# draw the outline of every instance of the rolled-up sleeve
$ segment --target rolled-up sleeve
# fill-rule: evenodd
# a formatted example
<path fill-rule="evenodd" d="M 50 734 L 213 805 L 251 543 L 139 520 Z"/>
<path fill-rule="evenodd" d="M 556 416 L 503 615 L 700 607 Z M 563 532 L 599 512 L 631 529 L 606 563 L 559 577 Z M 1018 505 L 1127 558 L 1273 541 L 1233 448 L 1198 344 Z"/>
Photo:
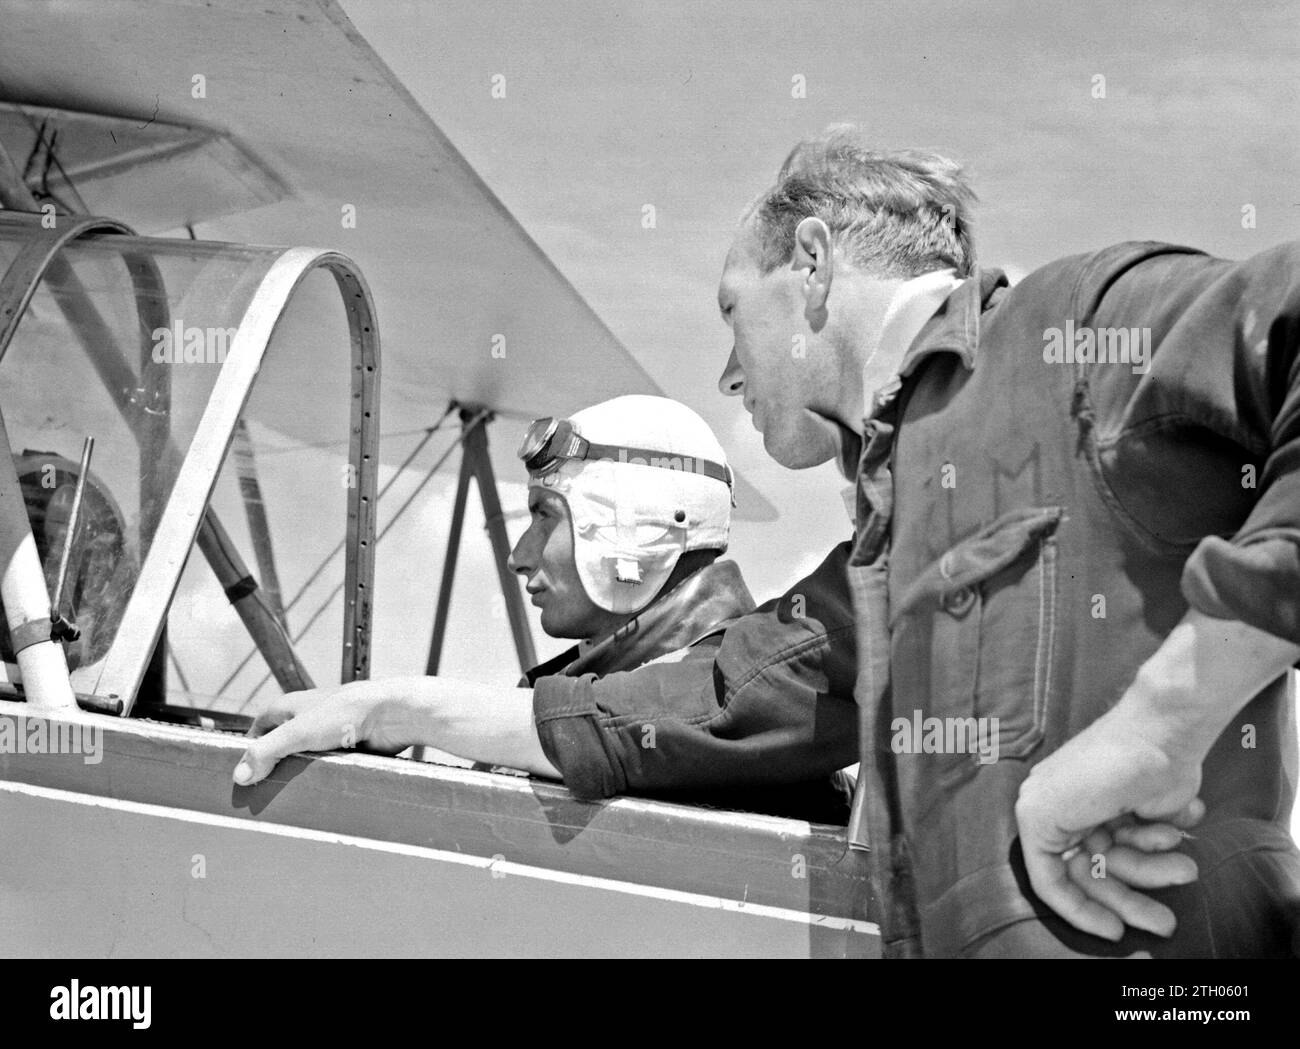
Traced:
<path fill-rule="evenodd" d="M 1185 565 L 1181 591 L 1191 606 L 1209 616 L 1236 620 L 1300 644 L 1300 242 L 1278 247 L 1237 265 L 1236 272 L 1215 283 L 1217 291 L 1230 293 L 1234 301 L 1223 303 L 1222 323 L 1227 330 L 1216 334 L 1235 349 L 1227 404 L 1247 446 L 1259 450 L 1262 464 L 1244 463 L 1240 484 L 1258 490 L 1258 497 L 1243 526 L 1229 539 L 1211 535 L 1200 542 Z"/>
<path fill-rule="evenodd" d="M 1300 537 L 1291 534 L 1281 537 L 1230 542 L 1211 536 L 1199 545 L 1185 567 L 1182 580 L 1183 594 L 1191 607 L 1211 617 L 1237 620 L 1284 639 L 1300 644 Z"/>
<path fill-rule="evenodd" d="M 581 798 L 607 797 L 624 791 L 626 783 L 616 749 L 606 750 L 604 737 L 598 725 L 603 713 L 597 704 L 594 685 L 598 679 L 593 675 L 570 677 L 557 675 L 539 679 L 534 686 L 534 717 L 543 751 L 552 764 L 559 770 L 567 787 Z"/>
<path fill-rule="evenodd" d="M 607 676 L 548 677 L 534 686 L 534 715 L 543 750 L 574 793 L 584 797 L 606 797 L 630 791 L 668 791 L 794 784 L 830 775 L 857 759 L 857 715 L 852 693 L 855 673 L 854 633 L 844 573 L 847 544 L 840 545 L 815 572 L 782 596 L 735 622 L 722 635 L 691 648 L 677 662 L 662 662 Z"/>
<path fill-rule="evenodd" d="M 1176 450 L 1166 461 L 1128 462 L 1129 488 L 1123 492 L 1124 477 L 1112 479 L 1114 489 L 1131 497 L 1132 505 L 1154 507 L 1146 516 L 1158 518 L 1160 499 L 1180 507 L 1189 492 L 1200 502 L 1185 518 L 1206 524 L 1199 536 L 1180 532 L 1178 523 L 1166 522 L 1164 539 L 1195 544 L 1181 574 L 1181 592 L 1191 607 L 1212 617 L 1237 620 L 1300 644 L 1300 241 L 1277 246 L 1236 263 L 1184 251 L 1142 260 L 1106 286 L 1095 324 L 1140 326 L 1154 332 L 1155 352 L 1149 375 L 1135 376 L 1126 368 L 1099 370 L 1091 388 L 1101 409 L 1098 422 L 1121 439 L 1132 433 L 1136 449 L 1162 432 L 1178 433 Z"/>

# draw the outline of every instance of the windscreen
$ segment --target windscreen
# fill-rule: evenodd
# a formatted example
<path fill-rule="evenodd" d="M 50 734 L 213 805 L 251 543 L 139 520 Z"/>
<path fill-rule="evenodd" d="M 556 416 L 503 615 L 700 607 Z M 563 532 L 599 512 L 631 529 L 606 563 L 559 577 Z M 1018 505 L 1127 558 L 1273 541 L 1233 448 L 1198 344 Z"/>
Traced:
<path fill-rule="evenodd" d="M 65 645 L 75 691 L 98 693 L 99 669 L 122 624 L 122 615 L 173 489 L 181 462 L 199 430 L 200 421 L 252 295 L 280 250 L 163 239 L 101 237 L 77 241 L 62 250 L 43 276 L 0 362 L 0 402 L 37 547 L 51 585 L 59 568 L 85 437 L 94 437 L 94 447 L 60 610 L 80 629 L 80 638 Z M 165 596 L 157 605 L 135 629 L 151 629 L 165 614 Z M 19 231 L 3 225 L 0 244 L 12 243 Z M 11 680 L 13 655 L 5 643 L 3 654 Z"/>

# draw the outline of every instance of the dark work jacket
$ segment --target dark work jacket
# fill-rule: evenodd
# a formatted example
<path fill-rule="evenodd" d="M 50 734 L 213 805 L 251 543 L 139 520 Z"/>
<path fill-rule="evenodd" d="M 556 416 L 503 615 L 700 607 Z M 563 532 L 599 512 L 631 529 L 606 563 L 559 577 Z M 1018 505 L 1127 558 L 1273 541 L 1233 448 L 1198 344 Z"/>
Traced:
<path fill-rule="evenodd" d="M 526 679 L 534 685 L 534 715 L 543 750 L 576 795 L 596 799 L 626 793 L 843 825 L 848 818 L 849 782 L 838 771 L 856 760 L 856 710 L 854 702 L 853 616 L 844 574 L 848 543 L 837 546 L 818 569 L 780 598 L 755 609 L 734 562 L 717 562 L 696 573 L 626 626 L 610 643 L 579 656 L 576 648 L 530 672 Z"/>
<path fill-rule="evenodd" d="M 1300 245 L 1284 245 L 1237 264 L 1161 243 L 1130 243 L 1054 262 L 1010 289 L 997 271 L 977 273 L 957 288 L 911 344 L 898 383 L 874 401 L 860 446 L 847 448 L 844 464 L 858 476 L 858 536 L 849 571 L 857 614 L 868 829 L 887 954 L 976 954 L 981 940 L 1038 926 L 1026 939 L 1049 953 L 1093 953 L 1111 945 L 1065 928 L 1031 893 L 1019 851 L 1013 805 L 1029 769 L 1113 706 L 1190 606 L 1300 642 Z M 1280 678 L 1242 709 L 1206 758 L 1201 793 L 1209 814 L 1196 835 L 1222 844 L 1214 862 L 1267 852 L 1288 864 L 1296 851 L 1287 831 L 1297 773 L 1290 680 Z M 1258 920 L 1237 942 L 1216 942 L 1215 913 L 1227 900 L 1172 903 L 1180 923 L 1174 943 L 1130 930 L 1116 951 L 1264 953 L 1283 948 L 1295 889 L 1244 874 L 1227 884 Z M 897 738 L 898 718 L 919 725 L 926 717 L 997 720 L 998 760 L 981 764 L 978 753 L 911 753 Z M 1125 363 L 1055 362 L 1048 332 L 1127 328 L 1154 348 L 1149 371 Z M 1201 855 L 1202 880 L 1213 873 Z"/>
<path fill-rule="evenodd" d="M 522 684 L 531 688 L 541 678 L 562 673 L 571 677 L 589 673 L 601 676 L 616 672 L 631 670 L 650 662 L 688 648 L 725 629 L 731 622 L 754 609 L 755 603 L 735 562 L 718 560 L 693 573 L 613 633 L 588 646 L 576 645 L 526 672 Z"/>

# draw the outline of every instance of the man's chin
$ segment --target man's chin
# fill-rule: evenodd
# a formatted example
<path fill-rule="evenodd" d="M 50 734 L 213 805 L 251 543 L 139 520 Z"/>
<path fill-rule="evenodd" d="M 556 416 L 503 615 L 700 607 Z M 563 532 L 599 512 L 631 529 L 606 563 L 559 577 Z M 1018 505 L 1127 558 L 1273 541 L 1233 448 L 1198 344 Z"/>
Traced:
<path fill-rule="evenodd" d="M 544 612 L 540 619 L 540 625 L 544 633 L 553 638 L 563 640 L 580 640 L 590 635 L 588 631 L 584 631 L 581 625 L 562 620 L 555 621 L 554 617 L 548 617 Z"/>
<path fill-rule="evenodd" d="M 834 459 L 839 455 L 839 443 L 829 424 L 822 420 L 825 426 L 793 432 L 774 433 L 769 431 L 763 432 L 764 447 L 770 457 L 786 468 L 797 470 L 815 467 Z"/>

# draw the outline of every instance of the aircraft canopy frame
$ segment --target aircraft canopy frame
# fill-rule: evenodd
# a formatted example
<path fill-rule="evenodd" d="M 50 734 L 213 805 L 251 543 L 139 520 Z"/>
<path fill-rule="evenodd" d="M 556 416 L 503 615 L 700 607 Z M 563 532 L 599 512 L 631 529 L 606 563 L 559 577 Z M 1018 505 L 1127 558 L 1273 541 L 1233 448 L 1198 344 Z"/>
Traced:
<path fill-rule="evenodd" d="M 79 704 L 95 710 L 129 714 L 155 654 L 187 558 L 197 541 L 235 603 L 235 592 L 257 584 L 229 547 L 209 502 L 279 322 L 304 279 L 317 269 L 329 272 L 344 303 L 350 338 L 350 409 L 341 681 L 368 678 L 372 623 L 378 471 L 380 347 L 373 295 L 355 262 L 337 251 L 302 247 L 253 248 L 237 244 L 137 236 L 127 227 L 110 219 L 0 211 L 0 366 L 10 348 L 43 281 L 139 444 L 142 473 L 157 463 L 166 480 L 150 501 L 141 480 L 141 536 L 150 528 L 128 596 L 106 654 L 70 672 Z M 242 277 L 224 301 L 238 321 L 221 360 L 203 362 L 217 369 L 206 392 L 191 395 L 189 435 L 176 440 L 171 415 L 175 363 L 157 360 L 157 331 L 172 327 L 171 302 L 158 263 L 183 257 L 197 258 L 194 283 Z M 105 318 L 106 290 L 77 271 L 78 252 L 121 261 L 129 273 L 135 322 Z M 285 689 L 311 686 L 298 671 L 288 634 L 281 636 L 271 616 L 241 608 L 241 614 Z M 13 667 L 0 668 L 0 681 L 9 680 Z M 76 398 L 80 391 L 70 387 L 62 396 Z M 230 323 L 220 316 L 208 323 Z"/>

